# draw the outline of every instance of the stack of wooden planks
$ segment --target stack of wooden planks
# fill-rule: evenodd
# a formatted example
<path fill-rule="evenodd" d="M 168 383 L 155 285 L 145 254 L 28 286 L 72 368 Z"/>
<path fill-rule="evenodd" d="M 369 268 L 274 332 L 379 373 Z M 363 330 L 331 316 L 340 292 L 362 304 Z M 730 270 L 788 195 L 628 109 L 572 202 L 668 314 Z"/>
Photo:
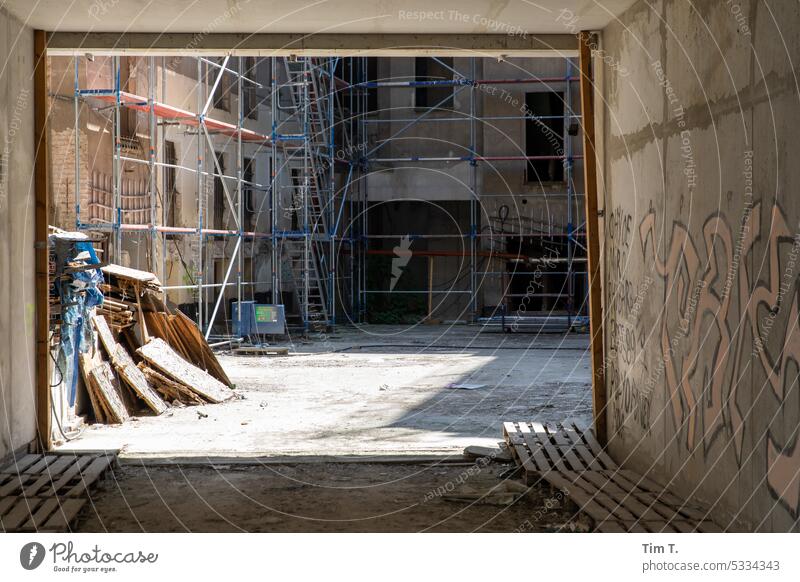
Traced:
<path fill-rule="evenodd" d="M 104 292 L 104 302 L 91 322 L 99 338 L 95 348 L 79 356 L 82 376 L 96 422 L 113 424 L 123 423 L 142 409 L 148 409 L 158 416 L 166 411 L 170 405 L 191 405 L 222 402 L 233 397 L 232 384 L 202 335 L 191 320 L 181 312 L 170 313 L 161 296 L 161 285 L 154 274 L 111 264 L 101 268 L 107 280 L 101 288 Z"/>

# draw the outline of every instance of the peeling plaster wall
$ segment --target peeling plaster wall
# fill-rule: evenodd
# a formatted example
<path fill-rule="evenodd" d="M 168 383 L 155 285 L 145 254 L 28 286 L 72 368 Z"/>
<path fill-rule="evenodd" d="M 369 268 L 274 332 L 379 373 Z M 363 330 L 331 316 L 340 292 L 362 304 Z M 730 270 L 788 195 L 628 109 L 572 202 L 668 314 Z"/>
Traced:
<path fill-rule="evenodd" d="M 800 58 L 800 5 L 794 2 L 763 3 L 750 0 L 689 3 L 682 0 L 640 0 L 602 33 L 602 51 L 596 55 L 604 85 L 598 104 L 602 150 L 605 331 L 610 447 L 615 459 L 662 482 L 683 496 L 710 504 L 712 518 L 734 530 L 797 530 L 800 505 L 800 386 L 800 335 L 798 313 L 800 270 L 800 166 L 794 161 L 796 133 L 800 123 L 796 66 Z"/>
<path fill-rule="evenodd" d="M 34 277 L 34 212 L 33 171 L 34 149 L 33 82 L 33 31 L 0 9 L 0 459 L 35 439 L 35 341 L 34 330 L 35 316 Z"/>

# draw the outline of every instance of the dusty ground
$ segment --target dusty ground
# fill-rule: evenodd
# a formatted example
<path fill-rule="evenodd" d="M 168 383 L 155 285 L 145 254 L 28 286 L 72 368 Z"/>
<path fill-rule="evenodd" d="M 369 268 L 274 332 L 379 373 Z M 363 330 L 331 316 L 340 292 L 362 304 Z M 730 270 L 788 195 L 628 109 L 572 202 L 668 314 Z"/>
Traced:
<path fill-rule="evenodd" d="M 294 342 L 288 358 L 219 355 L 234 384 L 237 398 L 224 404 L 172 409 L 160 417 L 142 416 L 121 426 L 91 426 L 77 439 L 62 445 L 61 450 L 119 450 L 121 464 L 93 497 L 93 511 L 82 524 L 81 531 L 454 531 L 556 531 L 569 522 L 572 512 L 561 504 L 560 495 L 541 486 L 520 492 L 518 482 L 500 477 L 512 465 L 492 464 L 481 467 L 464 463 L 461 451 L 468 445 L 496 446 L 505 420 L 571 421 L 586 427 L 591 419 L 587 336 L 478 333 L 472 326 L 371 326 L 341 329 L 333 336 L 312 336 L 311 341 Z M 410 464 L 411 456 L 438 455 L 434 465 Z M 449 386 L 464 382 L 483 385 L 472 391 Z M 343 462 L 348 455 L 363 462 Z M 522 496 L 511 505 L 503 505 L 517 495 Z"/>
<path fill-rule="evenodd" d="M 541 487 L 508 486 L 501 476 L 511 465 L 437 464 L 432 466 L 348 463 L 310 463 L 254 467 L 232 466 L 206 467 L 162 467 L 122 466 L 106 477 L 100 490 L 94 494 L 92 512 L 80 523 L 80 532 L 400 532 L 474 532 L 586 531 L 589 525 L 583 518 L 573 519 L 573 510 L 560 494 Z M 503 505 L 510 500 L 500 490 L 519 489 L 520 498 L 511 505 Z M 454 496 L 478 497 L 473 500 L 454 500 Z"/>
<path fill-rule="evenodd" d="M 187 456 L 235 457 L 239 456 L 454 453 L 471 444 L 494 445 L 501 437 L 501 424 L 505 420 L 573 421 L 585 427 L 591 420 L 587 335 L 550 335 L 478 333 L 474 326 L 366 326 L 362 328 L 342 328 L 333 336 L 312 336 L 311 341 L 295 342 L 288 358 L 219 355 L 236 388 L 237 398 L 224 404 L 172 409 L 160 417 L 144 416 L 120 426 L 90 425 L 79 438 L 63 445 L 62 450 L 119 450 L 124 457 L 135 458 Z M 448 385 L 465 382 L 483 384 L 478 390 L 452 389 Z"/>

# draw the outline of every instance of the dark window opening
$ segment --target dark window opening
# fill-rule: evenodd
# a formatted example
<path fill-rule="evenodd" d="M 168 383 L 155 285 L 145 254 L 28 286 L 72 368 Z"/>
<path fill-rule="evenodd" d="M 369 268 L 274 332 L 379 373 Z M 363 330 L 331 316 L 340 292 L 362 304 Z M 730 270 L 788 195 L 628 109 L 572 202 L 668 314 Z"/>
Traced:
<path fill-rule="evenodd" d="M 527 181 L 536 183 L 543 182 L 564 182 L 564 161 L 561 157 L 565 156 L 564 143 L 564 94 L 560 92 L 526 93 L 526 156 L 551 156 L 552 159 L 528 160 L 527 167 Z"/>
<path fill-rule="evenodd" d="M 453 61 L 452 57 L 435 59 L 428 57 L 416 57 L 415 62 L 415 77 L 417 82 L 426 82 L 449 81 L 453 79 Z M 416 86 L 415 91 L 415 108 L 428 108 L 436 106 L 442 109 L 451 109 L 454 105 L 453 93 L 454 89 L 452 84 L 438 86 L 432 85 Z"/>
<path fill-rule="evenodd" d="M 378 78 L 378 59 L 375 57 L 368 57 L 366 61 L 366 82 L 376 82 Z M 367 88 L 366 109 L 367 112 L 373 112 L 378 110 L 378 89 L 374 87 Z"/>
<path fill-rule="evenodd" d="M 137 89 L 135 76 L 130 73 L 135 66 L 133 62 L 134 57 L 120 57 L 119 62 L 119 76 L 120 90 L 132 94 L 136 94 Z M 127 107 L 120 107 L 120 137 L 124 140 L 135 140 L 136 136 L 137 116 L 137 110 Z"/>
<path fill-rule="evenodd" d="M 225 215 L 225 192 L 223 182 L 220 176 L 215 175 L 214 180 L 214 213 L 213 220 L 215 229 L 221 230 L 226 228 L 224 219 Z M 222 153 L 216 154 L 220 169 L 214 168 L 214 174 L 225 174 L 224 156 Z"/>
<path fill-rule="evenodd" d="M 235 85 L 232 81 L 232 75 L 218 67 L 210 66 L 210 74 L 208 78 L 209 90 L 213 89 L 220 72 L 223 72 L 213 96 L 213 108 L 229 112 L 230 110 L 230 97 Z M 214 60 L 221 67 L 225 60 L 221 57 Z"/>
<path fill-rule="evenodd" d="M 252 231 L 255 229 L 256 215 L 255 187 L 253 185 L 255 174 L 255 161 L 251 158 L 243 158 L 243 169 L 242 178 L 244 182 L 242 186 L 243 224 L 243 229 L 247 231 Z"/>
<path fill-rule="evenodd" d="M 166 213 L 166 224 L 169 226 L 176 226 L 177 203 L 176 180 L 176 174 L 177 156 L 174 142 L 170 141 L 164 141 L 164 163 L 172 166 L 164 166 L 163 183 Z"/>
<path fill-rule="evenodd" d="M 244 117 L 255 120 L 258 119 L 258 102 L 257 89 L 255 84 L 251 82 L 257 80 L 257 60 L 253 57 L 245 57 L 243 60 L 244 71 L 242 73 L 244 79 L 242 79 L 242 110 Z"/>

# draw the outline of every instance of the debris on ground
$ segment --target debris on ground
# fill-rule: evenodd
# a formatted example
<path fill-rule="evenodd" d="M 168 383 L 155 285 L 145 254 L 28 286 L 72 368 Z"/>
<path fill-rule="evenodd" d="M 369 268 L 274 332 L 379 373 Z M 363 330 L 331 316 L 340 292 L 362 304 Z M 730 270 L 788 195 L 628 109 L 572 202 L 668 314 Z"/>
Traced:
<path fill-rule="evenodd" d="M 486 384 L 468 383 L 454 383 L 449 385 L 446 387 L 453 389 L 472 390 L 476 390 L 481 389 L 486 387 Z"/>
<path fill-rule="evenodd" d="M 451 493 L 447 493 L 442 496 L 444 500 L 455 502 L 473 503 L 503 506 L 512 505 L 522 497 L 529 491 L 530 488 L 519 482 L 511 480 L 505 480 L 487 489 L 475 487 L 467 484 L 456 490 Z"/>
<path fill-rule="evenodd" d="M 496 448 L 472 445 L 466 447 L 463 452 L 464 456 L 473 459 L 485 459 L 496 462 L 503 463 L 508 463 L 513 461 L 513 458 L 505 443 L 502 443 L 501 446 Z"/>

